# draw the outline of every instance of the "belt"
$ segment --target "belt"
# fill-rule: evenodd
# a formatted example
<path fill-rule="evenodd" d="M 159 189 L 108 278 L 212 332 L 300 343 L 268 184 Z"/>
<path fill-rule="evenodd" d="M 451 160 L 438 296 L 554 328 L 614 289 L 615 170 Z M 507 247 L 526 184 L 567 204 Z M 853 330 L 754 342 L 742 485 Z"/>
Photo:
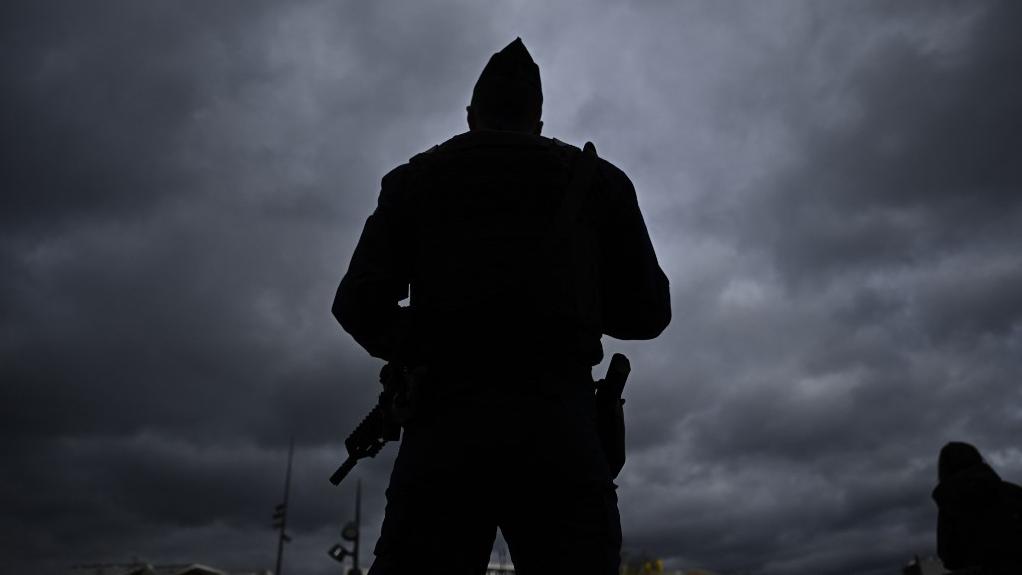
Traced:
<path fill-rule="evenodd" d="M 432 393 L 427 394 L 441 396 L 490 390 L 504 392 L 532 394 L 547 394 L 584 389 L 591 392 L 593 388 L 592 366 L 575 364 L 553 364 L 546 362 L 518 362 L 512 365 L 477 364 L 465 363 L 456 365 L 448 363 L 429 366 L 429 381 L 427 385 Z"/>

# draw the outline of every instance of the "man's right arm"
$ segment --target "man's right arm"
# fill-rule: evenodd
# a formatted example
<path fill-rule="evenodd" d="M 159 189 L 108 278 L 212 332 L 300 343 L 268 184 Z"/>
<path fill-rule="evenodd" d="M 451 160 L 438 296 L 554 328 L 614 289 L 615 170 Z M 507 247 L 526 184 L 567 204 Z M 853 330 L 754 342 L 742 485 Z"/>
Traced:
<path fill-rule="evenodd" d="M 398 305 L 408 294 L 410 270 L 407 240 L 406 208 L 403 204 L 403 176 L 408 169 L 400 167 L 384 177 L 377 208 L 367 221 L 354 252 L 348 270 L 340 283 L 332 307 L 333 314 L 346 331 L 373 356 L 387 361 L 404 360 L 411 328 L 411 309 Z"/>
<path fill-rule="evenodd" d="M 669 281 L 660 267 L 636 198 L 634 187 L 626 175 L 611 164 L 600 161 L 599 183 L 605 193 L 600 238 L 603 314 L 603 332 L 612 337 L 625 340 L 642 340 L 655 338 L 664 330 L 671 320 Z"/>

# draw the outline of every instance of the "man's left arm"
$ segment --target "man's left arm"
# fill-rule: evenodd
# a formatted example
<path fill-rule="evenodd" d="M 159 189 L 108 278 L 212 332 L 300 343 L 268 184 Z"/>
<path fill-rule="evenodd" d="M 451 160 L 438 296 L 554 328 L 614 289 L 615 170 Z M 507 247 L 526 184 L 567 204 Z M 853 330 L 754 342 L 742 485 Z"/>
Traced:
<path fill-rule="evenodd" d="M 603 333 L 615 338 L 630 340 L 648 340 L 659 336 L 671 321 L 671 305 L 668 279 L 659 264 L 640 209 L 634 187 L 628 177 L 619 169 L 608 162 L 602 161 L 603 185 L 607 195 L 601 239 L 601 267 L 603 305 Z"/>
<path fill-rule="evenodd" d="M 407 166 L 401 166 L 384 177 L 377 207 L 367 220 L 346 273 L 340 282 L 332 307 L 333 314 L 344 329 L 373 356 L 388 361 L 401 360 L 411 331 L 411 308 L 399 306 L 399 302 L 407 297 L 410 277 L 410 257 L 408 245 L 404 240 L 408 233 L 407 229 L 404 180 Z"/>

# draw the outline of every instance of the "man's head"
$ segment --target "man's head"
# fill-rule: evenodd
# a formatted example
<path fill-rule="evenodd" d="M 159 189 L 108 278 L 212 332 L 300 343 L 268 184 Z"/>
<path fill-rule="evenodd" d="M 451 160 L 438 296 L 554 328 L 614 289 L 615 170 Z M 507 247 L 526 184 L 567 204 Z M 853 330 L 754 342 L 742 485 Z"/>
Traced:
<path fill-rule="evenodd" d="M 541 115 L 543 101 L 539 70 L 519 37 L 513 42 L 491 57 L 481 74 L 474 88 L 471 103 L 467 110 L 470 130 L 490 129 L 540 134 L 542 127 Z"/>
<path fill-rule="evenodd" d="M 976 447 L 970 444 L 962 442 L 949 442 L 940 451 L 938 463 L 938 477 L 939 481 L 943 481 L 951 477 L 961 471 L 983 463 L 983 459 Z"/>

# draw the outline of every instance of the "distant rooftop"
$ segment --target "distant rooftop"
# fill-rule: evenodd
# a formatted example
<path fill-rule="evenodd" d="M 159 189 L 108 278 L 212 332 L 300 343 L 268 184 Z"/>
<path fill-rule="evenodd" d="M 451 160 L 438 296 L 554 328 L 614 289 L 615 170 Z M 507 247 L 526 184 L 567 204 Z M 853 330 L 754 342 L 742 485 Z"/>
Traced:
<path fill-rule="evenodd" d="M 72 566 L 69 575 L 272 575 L 269 570 L 251 571 L 228 571 L 196 563 L 186 564 L 154 565 L 138 562 L 133 563 L 112 563 L 81 565 Z"/>

